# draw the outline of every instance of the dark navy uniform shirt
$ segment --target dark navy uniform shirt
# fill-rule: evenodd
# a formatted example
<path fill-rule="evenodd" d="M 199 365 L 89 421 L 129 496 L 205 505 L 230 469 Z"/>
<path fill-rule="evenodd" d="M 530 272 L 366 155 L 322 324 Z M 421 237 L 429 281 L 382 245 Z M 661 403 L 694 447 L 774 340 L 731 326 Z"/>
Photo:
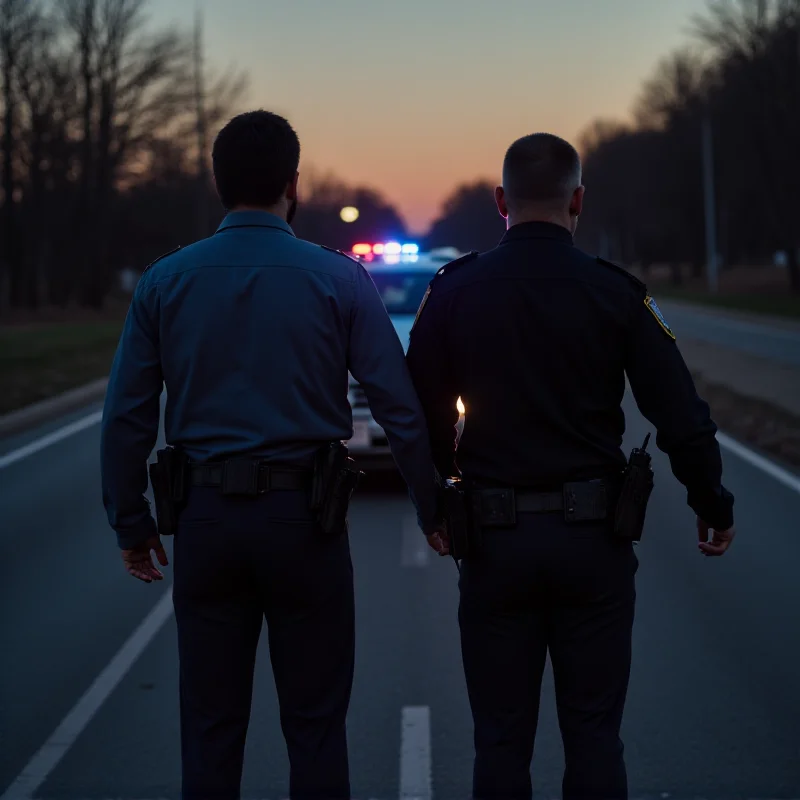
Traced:
<path fill-rule="evenodd" d="M 548 222 L 513 225 L 494 250 L 456 262 L 436 277 L 412 333 L 407 360 L 427 417 L 437 468 L 445 475 L 459 469 L 464 477 L 479 483 L 549 489 L 568 481 L 616 475 L 627 461 L 621 447 L 626 422 L 621 407 L 627 378 L 641 412 L 657 429 L 657 446 L 669 455 L 674 474 L 687 487 L 690 506 L 711 525 L 724 529 L 731 526 L 733 498 L 721 485 L 721 457 L 708 405 L 697 395 L 694 383 L 665 320 L 649 301 L 645 285 L 620 268 L 590 256 L 575 247 L 570 232 Z M 456 401 L 460 395 L 467 411 L 465 425 L 454 464 Z"/>
<path fill-rule="evenodd" d="M 348 401 L 349 370 L 366 392 L 375 419 L 385 429 L 395 459 L 410 488 L 423 529 L 433 524 L 436 504 L 434 470 L 424 416 L 404 359 L 404 351 L 374 284 L 362 266 L 346 256 L 296 238 L 287 222 L 266 212 L 242 211 L 228 214 L 215 235 L 158 260 L 142 276 L 135 291 L 109 379 L 102 428 L 102 470 L 104 502 L 121 547 L 129 547 L 156 533 L 147 498 L 147 460 L 156 442 L 162 384 L 166 389 L 165 433 L 168 444 L 181 445 L 193 460 L 212 460 L 235 454 L 256 455 L 284 465 L 310 465 L 315 451 L 327 442 L 348 439 L 353 435 L 351 408 Z"/>

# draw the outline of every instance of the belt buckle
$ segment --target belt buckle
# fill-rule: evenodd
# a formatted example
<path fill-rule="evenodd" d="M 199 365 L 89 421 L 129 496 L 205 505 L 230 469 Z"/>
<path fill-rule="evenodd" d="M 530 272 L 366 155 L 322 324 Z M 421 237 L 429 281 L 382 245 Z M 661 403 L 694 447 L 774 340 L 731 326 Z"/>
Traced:
<path fill-rule="evenodd" d="M 225 461 L 222 468 L 222 494 L 229 496 L 257 496 L 259 492 L 258 482 L 260 466 L 259 460 L 255 459 L 240 458 Z"/>

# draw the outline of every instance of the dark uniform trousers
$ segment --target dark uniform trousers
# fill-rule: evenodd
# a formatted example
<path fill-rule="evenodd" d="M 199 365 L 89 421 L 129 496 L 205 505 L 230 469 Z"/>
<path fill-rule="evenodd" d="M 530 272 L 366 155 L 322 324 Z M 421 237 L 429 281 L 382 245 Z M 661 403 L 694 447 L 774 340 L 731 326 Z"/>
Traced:
<path fill-rule="evenodd" d="M 267 623 L 270 654 L 280 708 L 280 720 L 290 759 L 290 795 L 292 800 L 350 798 L 346 725 L 354 668 L 354 608 L 353 575 L 347 536 L 326 537 L 313 522 L 306 493 L 298 491 L 269 492 L 256 498 L 223 497 L 215 488 L 193 488 L 186 509 L 182 512 L 174 549 L 174 597 L 180 661 L 180 708 L 182 751 L 182 796 L 184 800 L 239 799 L 246 733 L 249 721 L 256 650 L 264 618 Z"/>
<path fill-rule="evenodd" d="M 484 530 L 482 555 L 463 564 L 459 616 L 465 673 L 474 721 L 475 756 L 472 793 L 477 800 L 532 797 L 531 768 L 543 671 L 549 649 L 554 675 L 558 715 L 565 753 L 563 800 L 627 800 L 627 779 L 619 733 L 629 678 L 637 561 L 632 544 L 613 540 L 606 523 L 567 524 L 559 514 L 519 514 L 516 528 Z"/>

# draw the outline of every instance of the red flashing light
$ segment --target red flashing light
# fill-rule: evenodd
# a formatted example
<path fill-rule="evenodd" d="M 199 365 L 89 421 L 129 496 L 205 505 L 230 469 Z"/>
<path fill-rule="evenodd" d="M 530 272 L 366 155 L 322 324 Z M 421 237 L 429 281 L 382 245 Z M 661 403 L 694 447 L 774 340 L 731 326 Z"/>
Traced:
<path fill-rule="evenodd" d="M 365 243 L 358 243 L 352 246 L 352 250 L 353 254 L 358 255 L 367 255 L 372 253 L 373 249 L 372 245 Z"/>
<path fill-rule="evenodd" d="M 381 243 L 377 243 L 372 246 L 372 252 L 376 255 L 382 255 L 385 250 L 385 245 Z"/>

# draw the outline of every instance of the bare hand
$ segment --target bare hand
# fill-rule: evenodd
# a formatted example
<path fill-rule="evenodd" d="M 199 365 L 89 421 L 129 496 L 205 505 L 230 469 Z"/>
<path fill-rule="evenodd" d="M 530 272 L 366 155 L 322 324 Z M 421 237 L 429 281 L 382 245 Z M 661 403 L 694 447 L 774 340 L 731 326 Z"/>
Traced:
<path fill-rule="evenodd" d="M 442 526 L 426 537 L 431 548 L 435 550 L 440 556 L 446 556 L 450 554 L 449 543 L 449 539 L 447 533 L 446 528 L 443 524 Z"/>
<path fill-rule="evenodd" d="M 698 517 L 697 522 L 697 526 L 699 542 L 698 546 L 700 551 L 706 556 L 722 556 L 727 551 L 735 536 L 735 528 L 732 527 L 726 530 L 720 531 L 712 529 L 710 525 Z M 713 531 L 710 543 L 709 540 L 709 533 Z"/>
<path fill-rule="evenodd" d="M 154 564 L 150 551 L 155 551 L 158 562 L 161 566 L 167 566 L 169 562 L 159 535 L 151 537 L 142 544 L 132 549 L 122 549 L 122 556 L 127 572 L 134 577 L 147 583 L 163 580 L 164 576 Z"/>

